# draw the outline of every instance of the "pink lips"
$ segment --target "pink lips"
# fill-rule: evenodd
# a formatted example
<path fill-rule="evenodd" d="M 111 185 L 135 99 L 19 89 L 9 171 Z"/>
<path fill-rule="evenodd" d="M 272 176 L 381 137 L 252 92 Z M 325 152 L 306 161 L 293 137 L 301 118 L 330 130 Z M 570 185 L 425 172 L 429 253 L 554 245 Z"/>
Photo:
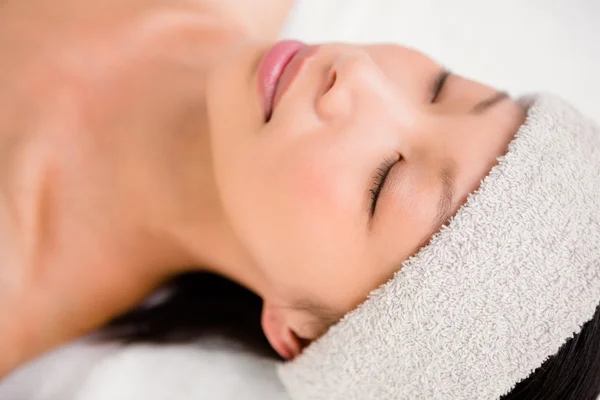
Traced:
<path fill-rule="evenodd" d="M 258 71 L 258 91 L 263 101 L 266 122 L 269 120 L 279 101 L 298 73 L 303 60 L 310 56 L 315 48 L 314 46 L 308 46 L 301 42 L 293 40 L 285 40 L 277 43 L 267 52 L 260 64 Z"/>

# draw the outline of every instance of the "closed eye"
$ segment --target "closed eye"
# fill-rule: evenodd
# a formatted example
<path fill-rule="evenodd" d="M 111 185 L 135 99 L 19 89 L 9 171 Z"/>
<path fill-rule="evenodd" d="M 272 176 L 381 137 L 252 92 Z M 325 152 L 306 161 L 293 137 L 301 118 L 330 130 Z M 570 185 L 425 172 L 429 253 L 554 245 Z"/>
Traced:
<path fill-rule="evenodd" d="M 432 87 L 432 94 L 430 102 L 432 103 L 436 102 L 448 78 L 451 74 L 452 73 L 448 70 L 445 69 L 440 71 L 440 72 L 437 76 Z"/>
<path fill-rule="evenodd" d="M 391 170 L 395 164 L 402 160 L 402 156 L 400 154 L 396 154 L 394 157 L 386 158 L 378 168 L 375 172 L 371 189 L 370 190 L 371 198 L 370 213 L 370 217 L 374 216 L 379 197 L 385 185 L 386 180 Z"/>

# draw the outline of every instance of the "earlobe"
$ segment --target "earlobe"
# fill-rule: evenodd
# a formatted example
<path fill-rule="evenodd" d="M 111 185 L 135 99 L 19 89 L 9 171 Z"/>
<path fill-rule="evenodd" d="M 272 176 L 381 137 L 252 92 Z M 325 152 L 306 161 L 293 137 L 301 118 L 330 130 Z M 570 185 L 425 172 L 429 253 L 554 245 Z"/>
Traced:
<path fill-rule="evenodd" d="M 280 309 L 274 307 L 265 301 L 263 305 L 261 320 L 263 330 L 270 344 L 277 352 L 281 357 L 287 360 L 293 359 L 301 353 L 301 345 L 295 334 L 287 325 L 283 314 Z"/>

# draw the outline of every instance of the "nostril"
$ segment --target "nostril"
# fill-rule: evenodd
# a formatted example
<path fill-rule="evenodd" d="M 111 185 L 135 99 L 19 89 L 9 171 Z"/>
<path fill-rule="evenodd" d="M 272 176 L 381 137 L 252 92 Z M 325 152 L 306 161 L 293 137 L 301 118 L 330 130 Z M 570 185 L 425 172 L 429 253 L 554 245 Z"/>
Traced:
<path fill-rule="evenodd" d="M 327 87 L 326 85 L 325 93 L 327 93 L 334 85 L 337 79 L 337 72 L 334 70 L 330 72 L 329 75 L 327 82 Z"/>
<path fill-rule="evenodd" d="M 339 67 L 344 65 L 338 61 L 330 66 L 327 71 L 323 71 L 322 79 L 320 83 L 320 95 L 316 96 L 315 109 L 321 120 L 325 121 L 335 119 L 348 117 L 351 113 L 353 106 L 353 97 L 358 85 L 354 85 L 352 81 L 348 79 L 343 70 Z"/>

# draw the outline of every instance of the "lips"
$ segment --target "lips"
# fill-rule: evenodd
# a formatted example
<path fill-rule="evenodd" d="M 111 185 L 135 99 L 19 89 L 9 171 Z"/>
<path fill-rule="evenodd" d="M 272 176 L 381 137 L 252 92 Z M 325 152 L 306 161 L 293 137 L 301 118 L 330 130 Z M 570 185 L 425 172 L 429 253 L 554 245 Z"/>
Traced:
<path fill-rule="evenodd" d="M 301 42 L 292 40 L 285 40 L 277 43 L 266 53 L 261 62 L 258 69 L 258 90 L 263 103 L 265 120 L 268 121 L 284 93 L 289 87 L 299 71 L 303 61 L 311 55 L 315 47 L 307 45 Z"/>

